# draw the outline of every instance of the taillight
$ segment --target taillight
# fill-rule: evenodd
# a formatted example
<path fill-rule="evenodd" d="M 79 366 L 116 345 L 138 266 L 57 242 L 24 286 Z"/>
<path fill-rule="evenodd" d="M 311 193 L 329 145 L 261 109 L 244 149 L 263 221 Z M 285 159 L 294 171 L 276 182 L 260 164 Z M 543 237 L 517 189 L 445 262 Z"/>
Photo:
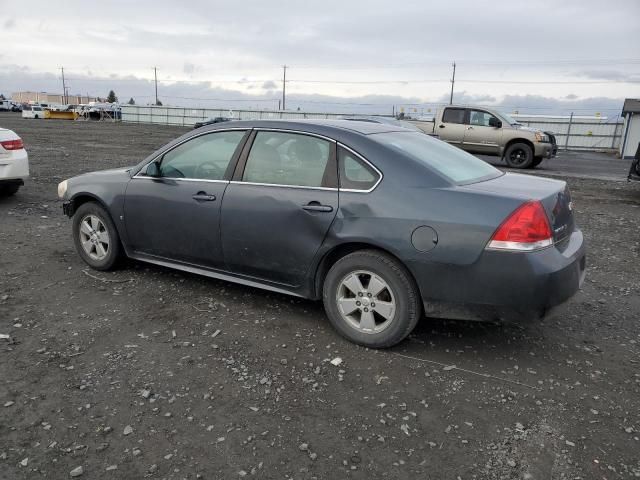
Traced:
<path fill-rule="evenodd" d="M 16 139 L 14 140 L 0 141 L 0 145 L 6 150 L 19 150 L 24 148 L 24 144 L 22 140 L 23 139 Z"/>
<path fill-rule="evenodd" d="M 500 226 L 493 235 L 487 247 L 489 249 L 504 250 L 529 251 L 547 247 L 553 244 L 553 237 L 548 218 L 542 205 L 539 201 L 531 201 L 524 204 L 514 211 Z"/>

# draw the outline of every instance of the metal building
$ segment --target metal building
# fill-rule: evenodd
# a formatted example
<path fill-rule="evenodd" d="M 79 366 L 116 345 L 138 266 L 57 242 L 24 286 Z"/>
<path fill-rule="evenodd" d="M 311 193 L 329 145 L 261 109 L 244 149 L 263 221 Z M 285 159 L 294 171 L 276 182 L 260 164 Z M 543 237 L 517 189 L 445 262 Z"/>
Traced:
<path fill-rule="evenodd" d="M 620 146 L 620 158 L 630 159 L 634 157 L 640 143 L 640 99 L 625 99 L 623 107 L 622 116 L 624 117 L 623 136 Z"/>

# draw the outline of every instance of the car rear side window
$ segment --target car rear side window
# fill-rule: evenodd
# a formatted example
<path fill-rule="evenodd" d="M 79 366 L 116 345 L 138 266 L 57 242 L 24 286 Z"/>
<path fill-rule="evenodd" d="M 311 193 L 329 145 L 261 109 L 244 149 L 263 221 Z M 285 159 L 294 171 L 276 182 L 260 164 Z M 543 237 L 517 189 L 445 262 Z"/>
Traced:
<path fill-rule="evenodd" d="M 465 109 L 455 108 L 445 108 L 443 114 L 442 121 L 446 123 L 463 124 L 465 116 Z"/>
<path fill-rule="evenodd" d="M 415 132 L 390 132 L 386 133 L 374 134 L 370 137 L 400 154 L 418 161 L 437 173 L 443 176 L 456 184 L 462 184 L 471 183 L 501 176 L 502 172 L 480 159 L 458 148 L 424 134 Z"/>
<path fill-rule="evenodd" d="M 277 132 L 261 131 L 257 133 L 247 160 L 243 175 L 243 181 L 254 183 L 293 186 L 316 187 L 324 186 L 324 180 L 331 153 L 331 145 L 329 141 L 308 135 L 284 132 Z"/>
<path fill-rule="evenodd" d="M 373 188 L 380 178 L 380 174 L 356 155 L 341 146 L 338 151 L 340 189 L 368 191 Z"/>
<path fill-rule="evenodd" d="M 167 152 L 163 157 L 160 167 L 160 173 L 161 177 L 198 179 L 205 180 L 223 180 L 228 166 L 246 131 L 235 130 L 233 131 L 215 132 L 193 138 Z"/>

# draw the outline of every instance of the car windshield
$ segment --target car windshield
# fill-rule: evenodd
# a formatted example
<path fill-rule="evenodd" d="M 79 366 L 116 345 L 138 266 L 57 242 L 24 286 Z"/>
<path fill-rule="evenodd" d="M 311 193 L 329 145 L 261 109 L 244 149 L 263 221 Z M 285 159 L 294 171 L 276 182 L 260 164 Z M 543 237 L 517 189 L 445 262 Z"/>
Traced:
<path fill-rule="evenodd" d="M 390 132 L 371 135 L 371 138 L 390 148 L 421 162 L 433 170 L 457 184 L 467 184 L 501 176 L 502 172 L 476 157 L 444 142 L 430 137 L 424 133 L 410 132 Z"/>
<path fill-rule="evenodd" d="M 500 112 L 497 114 L 504 120 L 511 125 L 521 125 L 519 122 L 508 115 L 504 113 Z"/>

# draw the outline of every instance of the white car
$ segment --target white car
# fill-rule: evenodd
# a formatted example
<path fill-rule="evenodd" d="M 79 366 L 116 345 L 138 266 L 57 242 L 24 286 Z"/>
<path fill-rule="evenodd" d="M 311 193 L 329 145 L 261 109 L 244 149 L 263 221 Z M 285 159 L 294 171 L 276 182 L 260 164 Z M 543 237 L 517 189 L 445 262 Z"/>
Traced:
<path fill-rule="evenodd" d="M 0 127 L 0 195 L 12 195 L 16 193 L 20 187 L 29 176 L 28 154 L 24 148 L 23 140 L 14 132 Z"/>
<path fill-rule="evenodd" d="M 23 107 L 22 114 L 22 118 L 32 118 L 39 119 L 44 118 L 44 109 L 39 105 L 28 105 Z"/>

